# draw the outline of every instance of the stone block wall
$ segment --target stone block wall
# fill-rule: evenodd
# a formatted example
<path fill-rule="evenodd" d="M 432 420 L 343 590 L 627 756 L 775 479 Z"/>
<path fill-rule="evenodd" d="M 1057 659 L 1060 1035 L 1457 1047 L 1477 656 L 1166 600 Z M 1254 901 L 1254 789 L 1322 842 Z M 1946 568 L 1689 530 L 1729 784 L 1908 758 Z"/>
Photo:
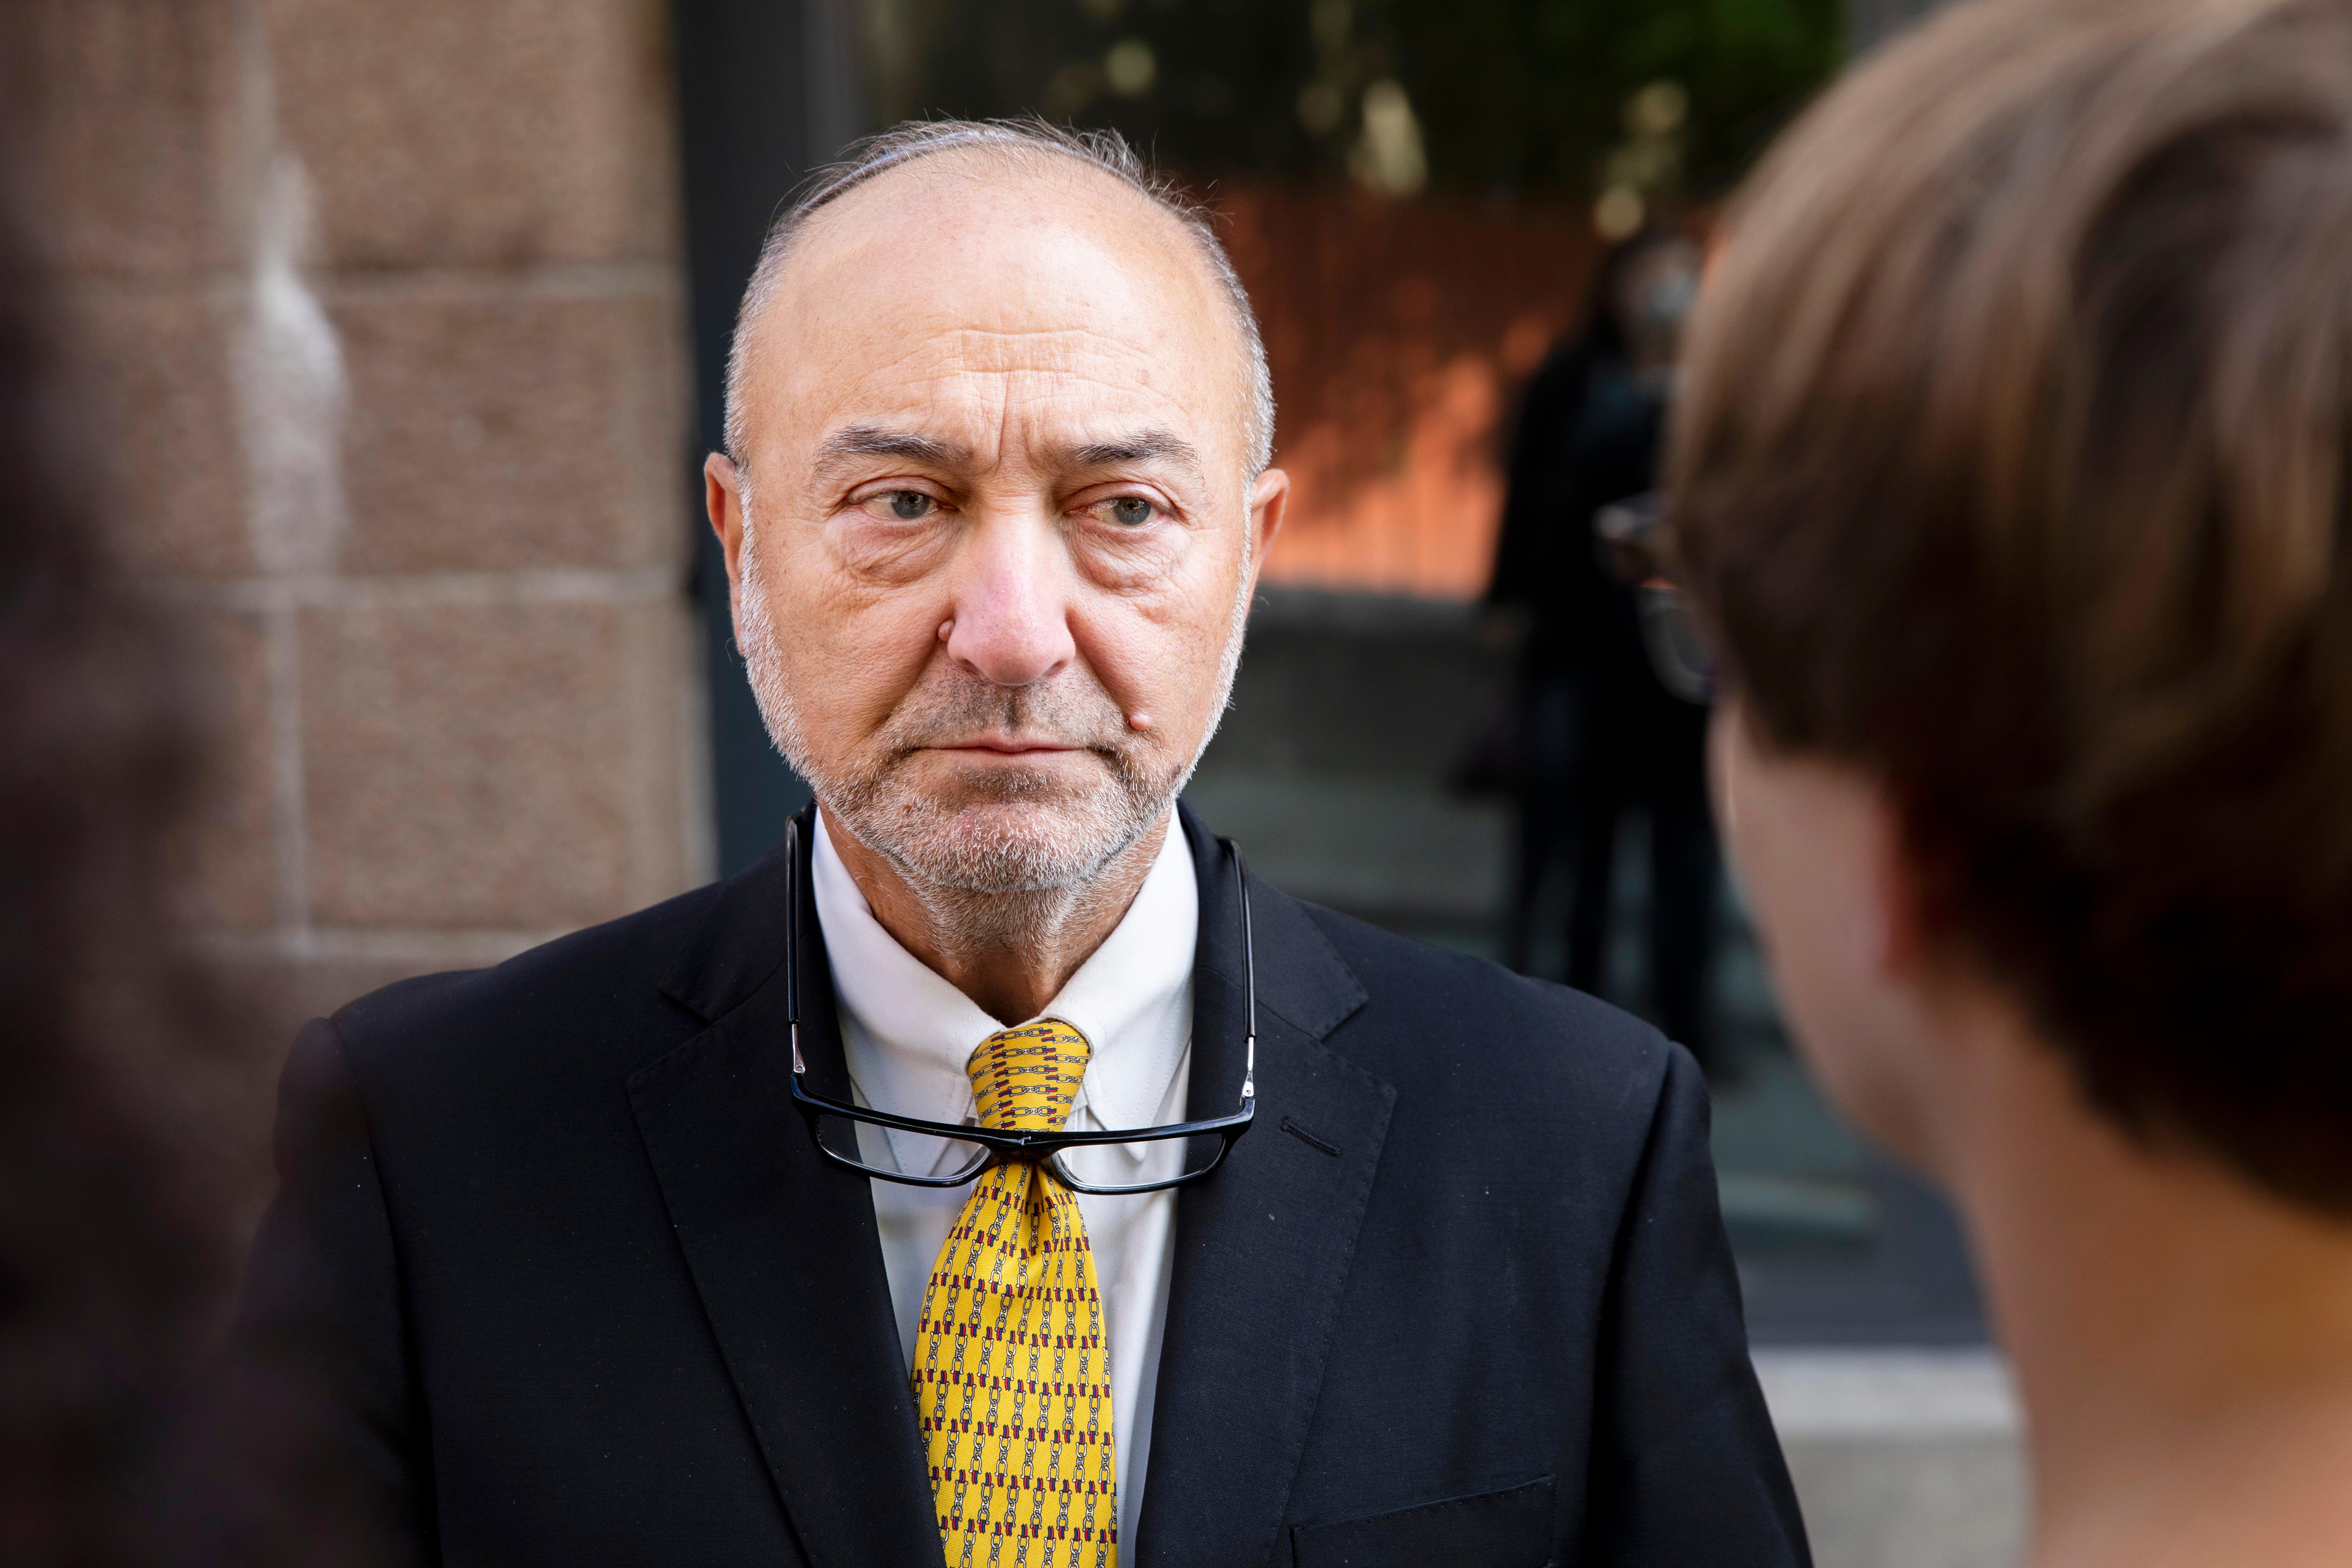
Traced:
<path fill-rule="evenodd" d="M 6 83 L 29 122 L 29 205 L 66 286 L 110 460 L 100 477 L 124 565 L 178 610 L 215 675 L 220 752 L 190 856 L 189 921 L 230 960 L 257 1002 L 249 1090 L 223 1132 L 259 1163 L 274 1074 L 293 1023 L 404 974 L 494 962 L 550 935 L 656 901 L 707 873 L 702 689 L 688 607 L 688 382 L 667 5 L 642 0 L 14 0 Z"/>
<path fill-rule="evenodd" d="M 1754 1359 L 1806 1521 L 1815 1568 L 2009 1568 L 2022 1561 L 2030 1537 L 2032 1500 L 2020 1406 L 2009 1366 L 1990 1349 L 1823 1348 L 1760 1350 Z"/>

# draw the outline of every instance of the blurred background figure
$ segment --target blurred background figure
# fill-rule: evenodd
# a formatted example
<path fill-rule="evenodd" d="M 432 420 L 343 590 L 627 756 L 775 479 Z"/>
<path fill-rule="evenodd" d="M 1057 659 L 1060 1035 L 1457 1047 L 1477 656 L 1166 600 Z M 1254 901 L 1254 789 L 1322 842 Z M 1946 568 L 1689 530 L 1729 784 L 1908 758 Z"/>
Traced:
<path fill-rule="evenodd" d="M 1601 258 L 1582 330 L 1551 353 L 1528 382 L 1508 462 L 1508 485 L 1486 604 L 1522 611 L 1526 621 L 1517 678 L 1517 831 L 1504 940 L 1504 961 L 1526 973 L 1534 967 L 1536 923 L 1560 871 L 1568 877 L 1567 983 L 1595 994 L 1603 991 L 1619 824 L 1631 815 L 1646 822 L 1649 849 L 1647 966 L 1653 1017 L 1717 1077 L 1721 1069 L 1705 1001 L 1717 900 L 1718 857 L 1704 784 L 1705 704 L 1664 684 L 1646 647 L 1633 585 L 1606 568 L 1593 522 L 1602 508 L 1653 489 L 1683 322 L 1696 291 L 1700 257 L 1694 242 L 1670 230 L 1648 229 L 1616 243 Z"/>
<path fill-rule="evenodd" d="M 52 292 L 31 260 L 9 169 L 0 206 L 0 1559 L 27 1564 L 142 1563 L 157 1557 L 157 1485 L 171 1418 L 191 1386 L 233 1255 L 225 1172 L 206 1153 L 197 1088 L 226 1023 L 205 973 L 170 940 L 165 858 L 171 833 L 185 813 L 200 750 L 188 673 L 167 637 L 109 577 L 96 495 L 86 485 L 95 447 L 57 342 Z"/>
<path fill-rule="evenodd" d="M 194 952 L 184 930 L 187 830 L 211 773 L 215 674 L 162 609 L 122 578 L 110 536 L 110 465 L 88 398 L 87 363 L 40 251 L 47 213 L 26 202 L 18 142 L 0 133 L 0 1561 L 25 1568 L 111 1568 L 169 1563 L 338 1564 L 374 1562 L 373 1553 L 341 1538 L 355 1494 L 264 1381 L 228 1381 L 214 1361 L 242 1243 L 241 1195 L 222 1129 L 237 1125 L 239 1011 L 213 963 Z M 0 28 L 0 51 L 22 44 Z"/>

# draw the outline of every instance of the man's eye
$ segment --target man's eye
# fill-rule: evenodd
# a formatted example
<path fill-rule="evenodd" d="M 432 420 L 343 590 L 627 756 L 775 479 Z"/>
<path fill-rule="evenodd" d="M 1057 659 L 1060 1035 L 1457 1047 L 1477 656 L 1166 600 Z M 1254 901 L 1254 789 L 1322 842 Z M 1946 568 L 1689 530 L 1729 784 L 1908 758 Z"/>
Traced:
<path fill-rule="evenodd" d="M 1141 497 L 1120 497 L 1107 503 L 1108 515 L 1112 521 L 1126 527 L 1139 527 L 1152 521 L 1157 510 L 1152 502 Z"/>
<path fill-rule="evenodd" d="M 869 510 L 887 509 L 887 515 L 900 521 L 915 521 L 929 515 L 935 508 L 934 499 L 922 491 L 898 490 L 883 493 L 873 498 L 868 503 Z"/>

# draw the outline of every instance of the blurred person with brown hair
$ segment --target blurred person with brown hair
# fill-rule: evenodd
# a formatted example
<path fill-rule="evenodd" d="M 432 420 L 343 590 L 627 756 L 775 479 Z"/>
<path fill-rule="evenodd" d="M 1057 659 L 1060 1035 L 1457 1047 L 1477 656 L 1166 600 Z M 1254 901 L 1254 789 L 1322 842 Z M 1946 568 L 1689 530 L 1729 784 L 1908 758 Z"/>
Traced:
<path fill-rule="evenodd" d="M 1724 666 L 1714 741 L 1726 830 L 1798 1034 L 1833 1097 L 1871 1132 L 1947 1184 L 1963 1210 L 2030 1416 L 2039 1565 L 2352 1563 L 2352 5 L 2344 0 L 1989 0 L 1954 12 L 1863 66 L 1780 144 L 1743 196 L 1695 322 L 1670 473 L 1683 578 Z"/>
<path fill-rule="evenodd" d="M 1653 1016 L 1712 1074 L 1717 1070 L 1706 1001 L 1720 862 L 1705 791 L 1706 706 L 1664 685 L 1646 649 L 1632 587 L 1603 569 L 1593 527 L 1598 510 L 1653 489 L 1681 332 L 1698 271 L 1697 247 L 1673 230 L 1648 229 L 1612 245 L 1598 268 L 1584 328 L 1551 353 L 1528 382 L 1510 456 L 1505 515 L 1486 603 L 1522 610 L 1528 623 L 1517 665 L 1515 780 L 1518 808 L 1505 933 L 1506 963 L 1525 973 L 1533 965 L 1538 920 L 1557 869 L 1570 873 L 1566 974 L 1570 985 L 1600 994 L 1606 975 L 1617 828 L 1627 816 L 1644 818 L 1649 835 L 1647 952 Z"/>

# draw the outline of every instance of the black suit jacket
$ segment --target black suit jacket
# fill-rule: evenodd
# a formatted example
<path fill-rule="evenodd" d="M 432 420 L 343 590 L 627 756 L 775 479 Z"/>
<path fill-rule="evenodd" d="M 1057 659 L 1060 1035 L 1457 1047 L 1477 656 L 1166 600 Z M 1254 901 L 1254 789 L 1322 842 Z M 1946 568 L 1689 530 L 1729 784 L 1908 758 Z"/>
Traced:
<path fill-rule="evenodd" d="M 482 971 L 403 982 L 305 1027 L 285 1070 L 277 1149 L 283 1187 L 261 1230 L 239 1332 L 240 1354 L 292 1368 L 326 1399 L 413 1558 L 455 1564 L 631 1563 L 897 1568 L 941 1561 L 866 1181 L 820 1161 L 790 1102 L 782 968 L 785 870 L 779 854 L 732 879 Z M 1790 1564 L 1807 1558 L 1792 1494 L 1750 1365 L 1708 1157 L 1706 1096 L 1690 1058 L 1646 1026 L 1585 996 L 1397 938 L 1254 884 L 1258 987 L 1257 1122 L 1217 1174 L 1182 1191 L 1143 1512 L 1121 1561 L 1137 1568 L 1246 1565 Z M 1189 810 L 1181 817 L 1202 886 L 1190 1114 L 1226 1114 L 1241 1083 L 1242 965 L 1230 868 Z M 801 922 L 803 1036 L 815 1088 L 845 1090 L 825 953 L 813 915 Z"/>

